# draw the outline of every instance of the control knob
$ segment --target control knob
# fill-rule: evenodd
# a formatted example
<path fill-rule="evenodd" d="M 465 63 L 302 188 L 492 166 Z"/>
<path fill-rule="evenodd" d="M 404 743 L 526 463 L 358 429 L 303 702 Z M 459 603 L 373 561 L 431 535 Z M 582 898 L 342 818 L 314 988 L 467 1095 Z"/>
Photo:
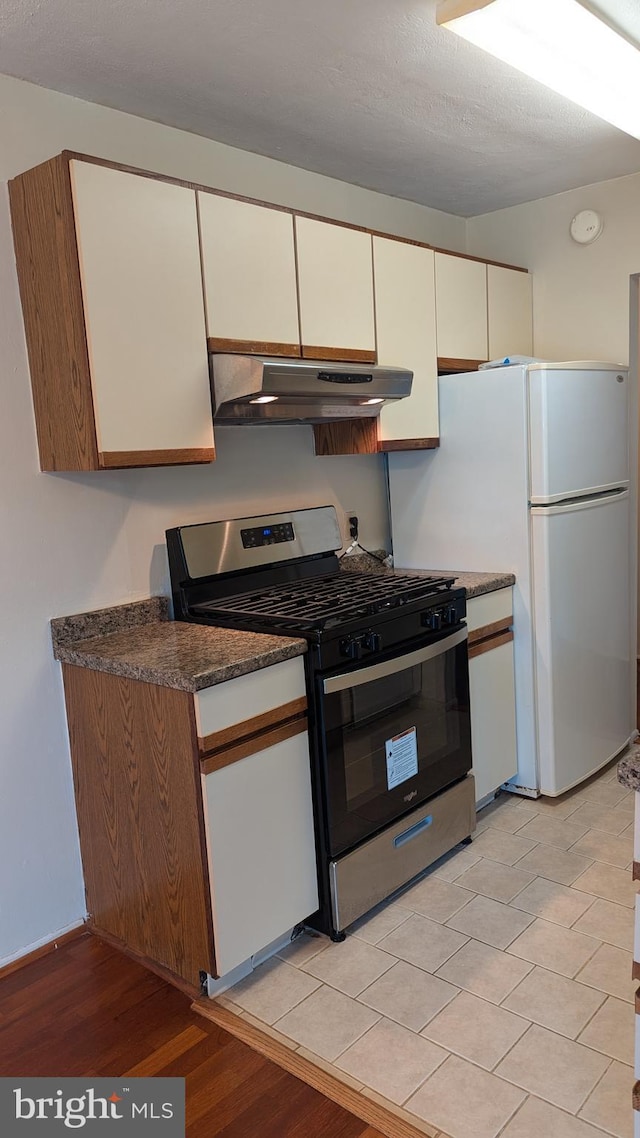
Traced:
<path fill-rule="evenodd" d="M 442 613 L 438 610 L 429 610 L 423 613 L 421 623 L 428 629 L 432 631 L 440 631 L 442 624 Z"/>
<path fill-rule="evenodd" d="M 364 637 L 364 647 L 370 652 L 377 652 L 382 650 L 383 644 L 381 635 L 375 632 L 367 632 Z"/>
<path fill-rule="evenodd" d="M 445 624 L 450 625 L 458 623 L 458 613 L 455 605 L 449 605 L 444 611 L 443 616 Z"/>
<path fill-rule="evenodd" d="M 340 651 L 341 655 L 345 656 L 352 660 L 358 660 L 361 658 L 362 650 L 362 644 L 360 640 L 353 638 L 349 638 L 340 641 Z"/>

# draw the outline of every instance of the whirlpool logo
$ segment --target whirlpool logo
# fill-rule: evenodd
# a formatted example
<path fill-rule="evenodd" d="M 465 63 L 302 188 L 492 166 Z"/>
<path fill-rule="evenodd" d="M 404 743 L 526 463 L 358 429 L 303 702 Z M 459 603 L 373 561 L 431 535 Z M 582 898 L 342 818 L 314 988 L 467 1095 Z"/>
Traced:
<path fill-rule="evenodd" d="M 28 1137 L 81 1129 L 90 1134 L 116 1132 L 124 1138 L 152 1135 L 167 1138 L 185 1138 L 185 1099 L 184 1078 L 133 1078 L 122 1081 L 104 1078 L 88 1081 L 77 1078 L 31 1078 L 18 1080 L 6 1078 L 0 1079 L 0 1133 Z"/>

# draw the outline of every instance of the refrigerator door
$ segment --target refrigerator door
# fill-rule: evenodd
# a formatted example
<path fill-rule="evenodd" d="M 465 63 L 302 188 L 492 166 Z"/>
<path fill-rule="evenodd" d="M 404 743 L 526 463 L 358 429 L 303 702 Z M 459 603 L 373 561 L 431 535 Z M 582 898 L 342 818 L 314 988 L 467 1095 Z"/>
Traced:
<path fill-rule="evenodd" d="M 605 497 L 531 509 L 534 626 L 535 634 L 534 654 L 540 789 L 543 794 L 557 796 L 599 769 L 624 747 L 634 731 L 630 676 L 632 667 L 630 509 L 628 490 Z"/>
<path fill-rule="evenodd" d="M 570 365 L 533 365 L 528 369 L 530 477 L 529 497 L 532 504 L 552 503 L 576 496 L 586 496 L 629 483 L 629 445 L 628 428 L 629 380 L 627 371 L 612 365 L 574 364 Z"/>

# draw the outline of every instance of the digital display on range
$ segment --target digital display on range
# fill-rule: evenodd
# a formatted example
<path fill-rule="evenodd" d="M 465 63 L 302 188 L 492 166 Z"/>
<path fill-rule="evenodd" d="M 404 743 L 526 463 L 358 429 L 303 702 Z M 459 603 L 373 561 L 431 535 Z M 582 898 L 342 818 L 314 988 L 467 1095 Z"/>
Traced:
<path fill-rule="evenodd" d="M 259 548 L 264 546 L 295 541 L 295 536 L 292 523 L 288 522 L 265 527 L 257 527 L 241 530 L 241 539 L 244 549 Z"/>

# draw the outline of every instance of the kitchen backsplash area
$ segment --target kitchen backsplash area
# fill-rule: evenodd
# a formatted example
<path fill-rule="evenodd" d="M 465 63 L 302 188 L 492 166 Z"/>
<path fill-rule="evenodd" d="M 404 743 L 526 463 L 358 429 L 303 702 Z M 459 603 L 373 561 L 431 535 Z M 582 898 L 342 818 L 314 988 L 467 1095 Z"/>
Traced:
<path fill-rule="evenodd" d="M 382 456 L 315 457 L 311 426 L 290 426 L 227 427 L 216 430 L 217 461 L 209 467 L 178 467 L 124 472 L 117 476 L 127 499 L 127 542 L 130 554 L 132 595 L 139 596 L 170 592 L 166 559 L 165 530 L 176 524 L 189 524 L 322 505 L 336 505 L 345 544 L 348 538 L 346 515 L 358 515 L 362 543 L 369 548 L 389 548 L 389 518 Z"/>

